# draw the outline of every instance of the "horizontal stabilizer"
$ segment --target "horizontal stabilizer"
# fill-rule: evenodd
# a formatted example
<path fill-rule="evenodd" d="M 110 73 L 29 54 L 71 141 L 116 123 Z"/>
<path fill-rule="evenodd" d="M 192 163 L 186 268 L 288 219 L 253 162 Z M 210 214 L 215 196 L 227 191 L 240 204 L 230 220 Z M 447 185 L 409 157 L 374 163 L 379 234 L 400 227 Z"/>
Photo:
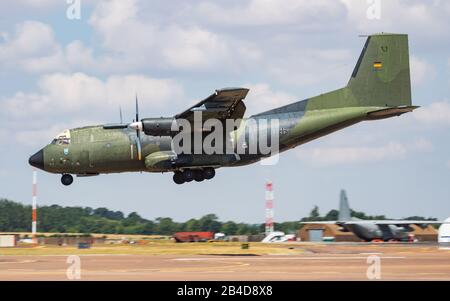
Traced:
<path fill-rule="evenodd" d="M 400 107 L 388 108 L 370 112 L 367 115 L 368 119 L 374 120 L 377 119 L 381 119 L 388 118 L 396 116 L 399 116 L 406 113 L 411 112 L 416 109 L 420 107 L 418 106 L 404 106 Z"/>
<path fill-rule="evenodd" d="M 417 220 L 353 220 L 349 221 L 318 221 L 300 222 L 300 224 L 328 224 L 351 225 L 360 225 L 358 224 L 365 225 L 371 224 L 376 225 L 398 225 L 421 224 L 450 224 L 450 222 L 442 221 L 437 221 Z"/>

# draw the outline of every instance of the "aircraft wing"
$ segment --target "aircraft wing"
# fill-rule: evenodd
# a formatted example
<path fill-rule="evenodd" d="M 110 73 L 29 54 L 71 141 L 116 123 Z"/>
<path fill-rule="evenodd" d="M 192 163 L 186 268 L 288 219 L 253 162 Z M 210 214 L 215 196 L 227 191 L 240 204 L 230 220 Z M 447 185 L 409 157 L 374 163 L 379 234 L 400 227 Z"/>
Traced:
<path fill-rule="evenodd" d="M 399 225 L 420 224 L 442 224 L 447 222 L 439 221 L 418 220 L 358 220 L 356 221 L 347 221 L 342 223 L 346 224 L 350 224 L 348 225 L 355 224 L 366 224 L 385 225 Z"/>
<path fill-rule="evenodd" d="M 332 221 L 310 221 L 308 222 L 300 222 L 300 224 L 342 224 L 346 222 Z"/>
<path fill-rule="evenodd" d="M 439 221 L 417 220 L 353 220 L 349 221 L 318 221 L 300 222 L 300 224 L 328 224 L 349 225 L 362 224 L 387 225 L 403 225 L 418 224 L 416 225 L 425 224 L 446 224 L 449 222 Z"/>
<path fill-rule="evenodd" d="M 214 91 L 215 93 L 174 117 L 178 119 L 186 119 L 192 122 L 194 118 L 194 112 L 198 111 L 202 112 L 202 120 L 204 121 L 211 118 L 222 120 L 229 119 L 241 119 L 245 112 L 246 108 L 243 102 L 249 90 L 245 88 L 225 88 Z"/>

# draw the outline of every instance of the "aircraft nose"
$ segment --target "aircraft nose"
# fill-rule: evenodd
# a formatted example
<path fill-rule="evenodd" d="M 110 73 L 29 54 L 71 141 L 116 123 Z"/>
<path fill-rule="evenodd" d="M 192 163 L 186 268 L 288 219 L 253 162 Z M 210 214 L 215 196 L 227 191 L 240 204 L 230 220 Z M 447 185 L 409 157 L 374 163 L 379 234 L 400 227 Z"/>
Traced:
<path fill-rule="evenodd" d="M 29 163 L 30 165 L 40 169 L 44 169 L 44 160 L 43 149 L 41 149 L 29 158 Z"/>

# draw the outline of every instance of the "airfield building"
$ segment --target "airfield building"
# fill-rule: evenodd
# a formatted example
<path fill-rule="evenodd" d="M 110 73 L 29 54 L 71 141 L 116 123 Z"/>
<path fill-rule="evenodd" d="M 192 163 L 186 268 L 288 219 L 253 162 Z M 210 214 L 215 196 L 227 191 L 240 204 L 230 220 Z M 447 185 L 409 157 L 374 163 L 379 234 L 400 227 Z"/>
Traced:
<path fill-rule="evenodd" d="M 297 237 L 299 237 L 301 241 L 310 241 L 314 242 L 330 240 L 338 242 L 355 242 L 362 241 L 351 232 L 347 232 L 343 231 L 341 227 L 337 225 L 333 224 L 307 224 L 302 227 L 298 232 Z"/>
<path fill-rule="evenodd" d="M 17 237 L 19 236 L 12 234 L 3 234 L 1 235 L 0 236 L 0 248 L 3 247 L 15 247 L 17 243 Z"/>

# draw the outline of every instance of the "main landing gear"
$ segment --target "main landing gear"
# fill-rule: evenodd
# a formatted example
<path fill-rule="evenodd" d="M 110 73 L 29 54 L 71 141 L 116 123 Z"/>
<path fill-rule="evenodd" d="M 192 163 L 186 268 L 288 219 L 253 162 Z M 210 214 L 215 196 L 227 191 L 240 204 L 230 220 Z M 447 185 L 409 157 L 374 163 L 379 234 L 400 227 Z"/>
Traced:
<path fill-rule="evenodd" d="M 63 174 L 61 178 L 61 183 L 66 186 L 68 186 L 72 184 L 73 182 L 73 176 L 69 174 Z"/>
<path fill-rule="evenodd" d="M 186 169 L 182 171 L 176 171 L 173 176 L 173 181 L 177 184 L 182 184 L 186 182 L 197 181 L 195 182 L 200 182 L 204 180 L 208 180 L 212 179 L 215 175 L 215 171 L 214 168 L 208 167 L 209 168 L 190 170 L 192 169 Z"/>

